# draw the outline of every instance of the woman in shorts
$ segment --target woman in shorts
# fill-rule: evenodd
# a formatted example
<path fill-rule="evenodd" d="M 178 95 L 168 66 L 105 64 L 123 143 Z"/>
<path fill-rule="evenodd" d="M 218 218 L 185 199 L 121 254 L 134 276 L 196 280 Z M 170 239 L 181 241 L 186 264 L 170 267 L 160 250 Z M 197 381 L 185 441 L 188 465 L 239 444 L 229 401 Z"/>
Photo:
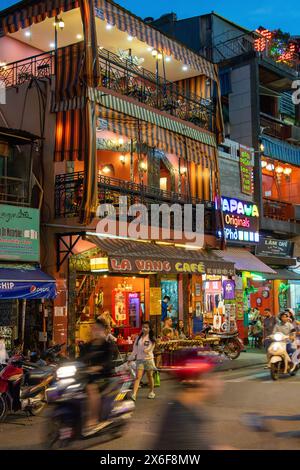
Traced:
<path fill-rule="evenodd" d="M 155 340 L 154 335 L 149 322 L 146 321 L 142 323 L 142 330 L 140 334 L 136 339 L 134 343 L 132 353 L 129 357 L 129 362 L 136 360 L 137 376 L 134 384 L 132 398 L 135 402 L 139 386 L 142 377 L 145 371 L 147 375 L 150 392 L 148 396 L 149 399 L 155 399 L 154 387 L 153 372 L 156 369 L 154 361 L 154 356 L 153 352 L 155 347 Z"/>

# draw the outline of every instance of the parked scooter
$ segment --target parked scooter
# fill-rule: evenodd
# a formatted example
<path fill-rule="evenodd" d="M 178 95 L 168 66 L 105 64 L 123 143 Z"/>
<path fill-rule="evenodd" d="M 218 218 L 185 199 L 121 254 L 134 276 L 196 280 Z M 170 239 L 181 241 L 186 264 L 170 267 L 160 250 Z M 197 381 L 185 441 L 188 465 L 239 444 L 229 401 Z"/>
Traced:
<path fill-rule="evenodd" d="M 86 387 L 88 382 L 88 377 L 85 364 L 78 362 L 74 362 L 57 369 L 57 381 L 48 389 L 46 393 L 49 406 L 49 413 L 46 425 L 45 447 L 52 449 L 69 448 L 73 445 L 80 446 L 80 441 L 82 446 L 87 445 L 93 445 L 104 440 L 109 440 L 121 436 L 124 427 L 131 416 L 135 406 L 133 401 L 128 399 L 127 396 L 130 391 L 133 382 L 133 378 L 130 374 L 115 373 L 109 378 L 106 386 L 101 392 L 101 410 L 99 410 L 99 422 L 104 421 L 108 421 L 107 426 L 91 435 L 84 437 L 84 430 L 86 419 L 86 413 L 87 409 L 86 405 L 87 399 Z"/>
<path fill-rule="evenodd" d="M 298 359 L 298 354 L 300 354 L 297 349 L 291 358 L 287 352 L 287 344 L 290 340 L 289 336 L 283 334 L 279 332 L 269 336 L 267 339 L 273 340 L 268 349 L 268 367 L 270 368 L 271 378 L 278 381 L 280 374 L 286 374 L 295 375 L 299 368 Z"/>
<path fill-rule="evenodd" d="M 232 360 L 237 359 L 242 351 L 243 351 L 245 346 L 243 342 L 238 335 L 238 331 L 231 333 L 224 333 L 214 332 L 211 326 L 207 325 L 202 331 L 202 334 L 207 338 L 213 340 L 210 344 L 211 348 L 215 351 L 225 355 L 227 357 Z"/>
<path fill-rule="evenodd" d="M 23 358 L 19 357 L 13 357 L 0 373 L 0 422 L 5 420 L 7 415 L 21 410 L 31 415 L 35 415 L 41 412 L 46 405 L 45 396 L 45 391 L 53 379 L 56 371 L 52 368 L 36 368 L 24 363 Z"/>

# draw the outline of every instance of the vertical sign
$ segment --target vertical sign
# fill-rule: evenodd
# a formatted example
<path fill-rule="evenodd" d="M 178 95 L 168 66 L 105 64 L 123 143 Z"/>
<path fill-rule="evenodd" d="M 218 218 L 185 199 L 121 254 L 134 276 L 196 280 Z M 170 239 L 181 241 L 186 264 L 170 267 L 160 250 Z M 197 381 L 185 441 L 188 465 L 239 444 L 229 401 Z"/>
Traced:
<path fill-rule="evenodd" d="M 252 195 L 253 193 L 253 156 L 252 152 L 250 148 L 242 145 L 240 145 L 240 166 L 241 188 L 241 192 L 245 194 Z"/>
<path fill-rule="evenodd" d="M 153 287 L 151 287 L 150 290 L 150 315 L 154 315 L 161 316 L 161 297 L 162 293 L 161 292 L 161 288 Z"/>

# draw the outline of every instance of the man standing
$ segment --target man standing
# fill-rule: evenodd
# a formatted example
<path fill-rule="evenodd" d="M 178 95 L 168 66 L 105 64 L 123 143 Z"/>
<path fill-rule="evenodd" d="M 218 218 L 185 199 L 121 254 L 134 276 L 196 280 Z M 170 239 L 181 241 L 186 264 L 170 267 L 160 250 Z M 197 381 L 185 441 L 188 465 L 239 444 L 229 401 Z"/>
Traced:
<path fill-rule="evenodd" d="M 263 343 L 265 348 L 268 349 L 269 345 L 271 344 L 271 340 L 267 339 L 268 336 L 272 335 L 274 328 L 276 324 L 276 317 L 272 314 L 270 309 L 265 307 L 264 311 L 263 328 L 263 337 L 264 343 Z"/>

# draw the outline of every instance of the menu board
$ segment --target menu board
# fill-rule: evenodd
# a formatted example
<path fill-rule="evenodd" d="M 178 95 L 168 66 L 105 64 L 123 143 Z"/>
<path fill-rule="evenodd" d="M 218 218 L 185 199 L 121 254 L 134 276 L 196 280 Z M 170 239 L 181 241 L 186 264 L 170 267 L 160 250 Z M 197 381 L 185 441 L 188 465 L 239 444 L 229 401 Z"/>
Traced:
<path fill-rule="evenodd" d="M 245 146 L 240 145 L 240 168 L 241 188 L 241 192 L 245 194 L 252 195 L 253 193 L 253 158 L 252 153 L 250 148 Z"/>

